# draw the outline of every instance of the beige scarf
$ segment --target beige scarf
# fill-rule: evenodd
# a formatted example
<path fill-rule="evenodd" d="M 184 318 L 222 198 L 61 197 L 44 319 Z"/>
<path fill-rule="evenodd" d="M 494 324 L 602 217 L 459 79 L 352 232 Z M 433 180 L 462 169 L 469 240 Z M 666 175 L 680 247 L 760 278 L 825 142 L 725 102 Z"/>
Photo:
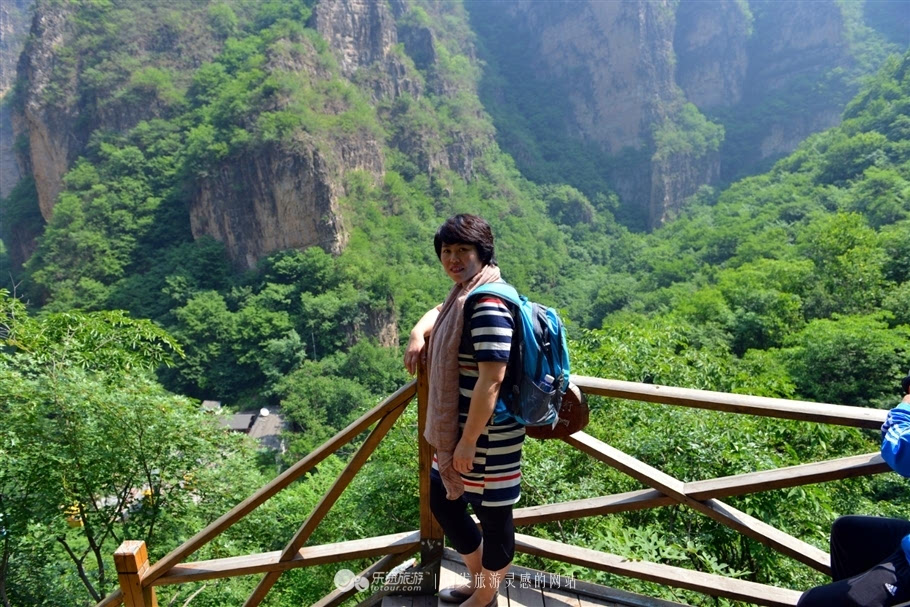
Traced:
<path fill-rule="evenodd" d="M 428 346 L 429 396 L 426 426 L 424 436 L 429 443 L 435 447 L 439 471 L 449 500 L 457 499 L 465 492 L 461 475 L 453 468 L 453 454 L 459 438 L 458 412 L 459 386 L 458 352 L 463 328 L 465 299 L 470 292 L 480 285 L 500 280 L 500 269 L 493 265 L 486 265 L 470 280 L 455 285 L 447 297 L 434 324 Z"/>

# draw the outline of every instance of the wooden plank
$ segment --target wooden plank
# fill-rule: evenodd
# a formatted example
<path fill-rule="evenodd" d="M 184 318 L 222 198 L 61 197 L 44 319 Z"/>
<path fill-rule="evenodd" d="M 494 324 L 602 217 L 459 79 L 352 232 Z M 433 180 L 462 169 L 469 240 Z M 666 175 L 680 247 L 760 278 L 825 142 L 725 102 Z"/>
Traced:
<path fill-rule="evenodd" d="M 417 385 L 418 427 L 419 506 L 421 541 L 421 562 L 425 567 L 432 564 L 437 581 L 444 543 L 444 537 L 443 530 L 430 510 L 430 474 L 434 452 L 433 446 L 429 444 L 424 435 L 426 426 L 428 402 L 429 382 L 428 374 L 425 364 L 422 360 L 418 368 Z"/>
<path fill-rule="evenodd" d="M 683 604 L 662 599 L 641 595 L 600 584 L 579 580 L 569 576 L 555 575 L 533 569 L 513 565 L 511 572 L 519 582 L 523 578 L 530 581 L 529 585 L 536 585 L 540 587 L 558 588 L 571 593 L 577 594 L 582 605 L 616 605 L 620 607 L 690 607 Z"/>
<path fill-rule="evenodd" d="M 371 582 L 371 588 L 377 575 L 385 574 L 404 561 L 415 552 L 416 548 L 411 552 L 387 555 L 375 563 L 359 572 L 358 576 Z M 321 599 L 310 606 L 312 607 L 336 607 L 359 591 L 355 585 L 348 589 L 337 588 Z M 375 604 L 381 601 L 383 597 L 389 595 L 381 590 L 376 592 L 366 601 L 362 602 L 358 607 Z"/>
<path fill-rule="evenodd" d="M 830 574 L 830 559 L 828 554 L 807 543 L 800 540 L 716 500 L 704 502 L 689 497 L 685 492 L 685 484 L 647 464 L 583 432 L 578 432 L 563 440 L 595 458 L 625 472 L 634 478 L 652 486 L 676 500 L 711 518 L 822 572 Z"/>
<path fill-rule="evenodd" d="M 399 594 L 391 594 L 382 597 L 382 607 L 394 607 L 411 605 L 409 607 L 437 607 L 439 600 L 435 594 L 416 594 L 411 596 Z M 356 607 L 368 607 L 362 604 Z M 450 604 L 446 607 L 452 607 Z"/>
<path fill-rule="evenodd" d="M 299 478 L 324 459 L 352 440 L 379 419 L 396 408 L 405 406 L 416 394 L 416 382 L 412 381 L 405 385 L 374 408 L 363 415 L 263 487 L 188 540 L 173 550 L 150 568 L 145 578 L 148 583 L 153 582 L 267 500 Z"/>
<path fill-rule="evenodd" d="M 544 607 L 544 598 L 542 589 L 533 587 L 533 585 L 521 583 L 521 579 L 513 576 L 508 579 L 504 589 L 507 594 L 510 607 Z"/>
<path fill-rule="evenodd" d="M 582 607 L 586 607 L 590 605 L 615 605 L 619 607 L 690 607 L 684 604 L 653 597 L 646 596 L 610 587 L 577 580 L 571 590 L 578 594 Z"/>
<path fill-rule="evenodd" d="M 515 525 L 520 526 L 576 519 L 646 509 L 675 504 L 676 500 L 654 489 L 646 489 L 607 496 L 588 498 L 559 503 L 518 508 L 513 511 Z"/>
<path fill-rule="evenodd" d="M 830 560 L 828 553 L 779 530 L 725 503 L 713 499 L 705 502 L 696 502 L 696 509 L 717 521 L 742 533 L 827 575 L 831 575 Z"/>
<path fill-rule="evenodd" d="M 851 426 L 874 429 L 879 429 L 887 414 L 887 410 L 771 398 L 691 389 L 572 375 L 572 381 L 585 393 L 625 399 L 659 403 L 737 413 Z"/>
<path fill-rule="evenodd" d="M 454 551 L 446 551 L 448 556 L 443 559 L 440 571 L 439 588 L 441 589 L 450 586 L 462 585 L 470 581 L 470 574 L 460 557 L 456 556 Z M 508 599 L 506 587 L 506 579 L 500 580 L 499 595 L 497 605 L 504 607 L 508 607 Z M 441 601 L 438 602 L 441 607 L 447 605 Z"/>
<path fill-rule="evenodd" d="M 879 452 L 872 453 L 770 470 L 686 483 L 684 489 L 685 493 L 695 499 L 702 500 L 739 495 L 775 489 L 785 488 L 839 479 L 875 474 L 889 471 L 890 467 L 884 461 Z"/>
<path fill-rule="evenodd" d="M 671 566 L 643 561 L 632 561 L 623 557 L 516 533 L 516 549 L 521 552 L 662 584 L 692 590 L 713 596 L 718 596 L 773 607 L 790 607 L 796 605 L 801 593 L 796 591 Z"/>
<path fill-rule="evenodd" d="M 321 564 L 333 563 L 375 556 L 413 552 L 419 549 L 419 530 L 382 536 L 301 548 L 294 558 L 285 562 L 280 561 L 281 551 L 277 551 L 219 559 L 186 563 L 175 566 L 167 575 L 161 577 L 153 583 L 155 586 L 264 573 L 271 571 L 281 571 Z"/>
<path fill-rule="evenodd" d="M 291 559 L 306 542 L 322 520 L 389 431 L 404 410 L 403 406 L 390 411 L 382 418 L 311 513 L 284 549 L 279 560 L 284 561 Z M 245 602 L 243 607 L 257 607 L 280 577 L 281 572 L 269 572 L 260 582 Z"/>
<path fill-rule="evenodd" d="M 562 590 L 554 589 L 547 589 L 542 592 L 544 607 L 582 607 L 578 596 Z"/>
<path fill-rule="evenodd" d="M 122 592 L 119 588 L 108 595 L 101 601 L 97 603 L 95 607 L 115 607 L 121 605 L 123 602 L 123 596 Z"/>
<path fill-rule="evenodd" d="M 459 556 L 443 558 L 440 570 L 439 585 L 439 590 L 451 586 L 458 586 L 463 585 L 471 581 L 471 576 L 466 566 Z"/>
<path fill-rule="evenodd" d="M 679 501 L 684 501 L 686 497 L 684 483 L 641 461 L 584 432 L 580 431 L 562 440 L 593 457 L 613 467 Z"/>

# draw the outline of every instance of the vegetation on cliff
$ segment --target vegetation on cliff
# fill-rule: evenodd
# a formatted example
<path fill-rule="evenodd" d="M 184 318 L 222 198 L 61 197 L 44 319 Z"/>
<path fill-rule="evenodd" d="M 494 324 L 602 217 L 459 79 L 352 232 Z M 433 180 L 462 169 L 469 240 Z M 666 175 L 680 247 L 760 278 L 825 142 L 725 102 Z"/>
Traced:
<path fill-rule="evenodd" d="M 883 408 L 894 404 L 894 386 L 910 356 L 910 54 L 889 58 L 845 109 L 841 126 L 811 137 L 769 171 L 716 191 L 706 186 L 672 222 L 650 234 L 633 233 L 616 221 L 617 198 L 591 168 L 604 157 L 583 148 L 526 147 L 557 161 L 529 174 L 493 143 L 494 129 L 476 93 L 485 75 L 470 53 L 471 33 L 462 7 L 427 3 L 398 16 L 401 27 L 432 28 L 434 60 L 395 51 L 428 92 L 373 99 L 376 72 L 346 79 L 325 41 L 308 25 L 309 3 L 273 2 L 196 3 L 182 16 L 169 10 L 154 14 L 156 47 L 116 2 L 80 3 L 73 26 L 84 29 L 62 53 L 58 85 L 47 90 L 55 104 L 78 98 L 89 125 L 101 113 L 140 113 L 124 127 L 91 132 L 15 289 L 30 298 L 31 310 L 8 292 L 0 292 L 1 455 L 12 464 L 0 470 L 0 584 L 11 605 L 89 604 L 114 587 L 110 554 L 122 538 L 146 539 L 156 559 L 275 475 L 275 457 L 216 428 L 192 399 L 217 398 L 237 407 L 280 405 L 294 425 L 281 467 L 300 457 L 406 380 L 398 349 L 378 344 L 382 327 L 408 328 L 449 286 L 431 247 L 432 235 L 441 220 L 455 212 L 479 212 L 492 222 L 504 276 L 534 298 L 560 307 L 570 324 L 575 372 L 601 377 Z M 360 132 L 381 142 L 385 170 L 380 179 L 364 169 L 345 172 L 341 202 L 349 243 L 338 257 L 319 249 L 277 251 L 241 274 L 228 261 L 223 243 L 191 235 L 186 204 L 188 192 L 209 170 L 265 145 L 324 144 L 340 132 Z M 594 399 L 590 433 L 685 481 L 876 450 L 876 434 Z M 798 588 L 822 580 L 807 569 L 696 516 L 668 509 L 536 529 L 540 534 L 628 556 Z M 312 541 L 412 530 L 416 523 L 415 415 L 411 412 Z M 910 494 L 891 474 L 736 499 L 731 504 L 821 547 L 836 513 L 896 513 Z M 298 483 L 211 547 L 200 559 L 281 548 L 343 465 L 330 458 L 304 483 Z M 548 443 L 529 441 L 525 505 L 631 490 L 629 479 Z M 666 153 L 716 151 L 723 133 L 692 106 L 655 132 Z M 333 570 L 284 575 L 270 600 L 276 605 L 310 603 L 331 588 Z M 194 606 L 238 604 L 256 581 L 240 579 L 210 585 L 192 600 Z M 563 572 L 698 605 L 706 598 L 568 567 Z M 22 224 L 40 224 L 34 183 L 27 180 L 2 204 Z M 465 174 L 440 159 L 450 151 L 477 146 Z M 199 62 L 191 67 L 175 59 L 173 45 Z M 162 603 L 190 593 L 161 588 Z"/>

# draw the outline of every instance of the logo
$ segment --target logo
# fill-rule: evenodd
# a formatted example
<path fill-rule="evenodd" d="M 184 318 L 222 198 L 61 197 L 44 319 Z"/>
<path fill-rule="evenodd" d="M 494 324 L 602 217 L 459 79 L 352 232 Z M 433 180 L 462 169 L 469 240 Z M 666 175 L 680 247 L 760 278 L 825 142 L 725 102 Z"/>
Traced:
<path fill-rule="evenodd" d="M 370 585 L 369 579 L 356 574 L 352 571 L 347 569 L 342 569 L 337 571 L 334 577 L 334 585 L 340 590 L 349 590 L 356 587 L 358 591 L 363 591 L 368 589 Z"/>

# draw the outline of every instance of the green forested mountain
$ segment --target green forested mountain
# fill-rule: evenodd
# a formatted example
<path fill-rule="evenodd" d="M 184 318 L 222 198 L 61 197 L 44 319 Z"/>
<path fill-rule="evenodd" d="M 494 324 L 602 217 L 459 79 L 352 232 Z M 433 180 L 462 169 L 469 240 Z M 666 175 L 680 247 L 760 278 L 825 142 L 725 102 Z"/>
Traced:
<path fill-rule="evenodd" d="M 729 37 L 697 40 L 692 33 L 710 17 L 688 3 L 602 3 L 584 10 L 610 36 L 630 35 L 622 11 L 641 10 L 640 46 L 662 50 L 624 59 L 661 101 L 636 112 L 641 130 L 584 132 L 584 97 L 560 96 L 571 76 L 600 82 L 581 46 L 549 48 L 522 65 L 516 39 L 496 38 L 495 23 L 512 23 L 518 31 L 578 34 L 578 24 L 554 2 L 524 13 L 509 3 L 367 3 L 298 1 L 130 2 L 40 0 L 9 105 L 19 125 L 15 147 L 27 174 L 2 202 L 0 261 L 10 282 L 0 301 L 1 456 L 11 464 L 0 469 L 0 592 L 9 605 L 88 605 L 115 587 L 110 554 L 122 538 L 146 539 L 156 559 L 275 475 L 275 457 L 214 427 L 193 399 L 218 399 L 233 409 L 279 405 L 294 425 L 280 467 L 308 452 L 406 380 L 398 348 L 412 323 L 448 289 L 430 243 L 437 224 L 455 212 L 477 212 L 492 221 L 503 275 L 525 293 L 560 308 L 569 323 L 574 370 L 584 375 L 881 408 L 893 405 L 896 382 L 910 366 L 910 53 L 898 53 L 900 18 L 875 2 L 824 4 L 818 26 L 777 40 L 762 37 L 793 25 L 768 2 L 718 2 Z M 686 481 L 875 450 L 875 434 L 595 399 L 590 433 Z M 699 518 L 673 510 L 585 520 L 571 529 L 541 527 L 536 532 L 620 554 L 798 588 L 821 580 L 805 568 Z M 331 514 L 317 542 L 410 529 L 416 524 L 414 419 L 410 419 Z M 891 474 L 732 500 L 733 505 L 821 547 L 838 512 L 900 513 L 910 494 Z M 199 558 L 280 549 L 344 463 L 332 458 Z M 630 490 L 629 480 L 540 441 L 528 444 L 526 505 Z M 270 605 L 308 604 L 331 588 L 332 570 L 282 576 Z M 838 125 L 810 136 L 787 154 L 760 135 L 833 110 Z M 206 587 L 192 605 L 238 604 L 256 581 L 243 579 Z M 729 48 L 726 92 L 742 101 L 724 106 L 704 80 L 720 48 Z M 708 599 L 590 572 L 563 571 L 696 605 Z M 558 57 L 568 81 L 538 80 Z M 797 39 L 805 46 L 798 60 L 780 50 Z M 644 201 L 663 197 L 673 203 L 655 210 Z"/>

